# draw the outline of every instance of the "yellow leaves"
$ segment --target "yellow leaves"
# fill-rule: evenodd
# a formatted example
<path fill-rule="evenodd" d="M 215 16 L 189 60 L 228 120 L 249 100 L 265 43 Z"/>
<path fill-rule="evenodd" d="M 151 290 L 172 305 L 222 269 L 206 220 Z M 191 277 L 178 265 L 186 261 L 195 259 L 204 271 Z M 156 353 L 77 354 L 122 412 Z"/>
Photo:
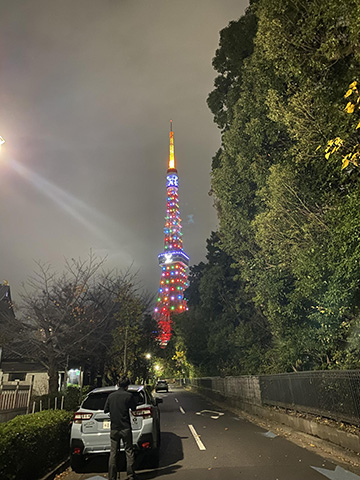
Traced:
<path fill-rule="evenodd" d="M 358 152 L 356 153 L 352 156 L 351 161 L 354 165 L 358 167 L 359 165 L 359 158 L 360 154 Z"/>
<path fill-rule="evenodd" d="M 360 96 L 358 91 L 357 88 L 357 81 L 353 81 L 349 86 L 349 88 L 347 91 L 344 96 L 344 98 L 348 98 L 354 93 L 356 93 L 356 100 L 354 97 L 351 102 L 350 100 L 347 104 L 344 110 L 348 113 L 351 114 L 355 111 L 355 107 L 359 104 L 360 100 Z"/>
<path fill-rule="evenodd" d="M 336 137 L 335 139 L 332 139 L 328 141 L 327 146 L 325 150 L 325 158 L 328 159 L 329 159 L 330 156 L 337 151 L 343 146 L 344 142 L 340 137 Z"/>
<path fill-rule="evenodd" d="M 340 137 L 336 137 L 334 142 L 335 144 L 336 145 L 340 147 L 342 146 L 344 142 Z"/>
<path fill-rule="evenodd" d="M 344 156 L 342 160 L 342 170 L 346 168 L 350 163 L 357 167 L 359 166 L 360 154 L 359 147 L 357 144 L 353 149 L 353 151 Z"/>
<path fill-rule="evenodd" d="M 348 102 L 344 110 L 348 113 L 350 114 L 354 112 L 355 108 L 355 106 L 352 102 Z"/>
<path fill-rule="evenodd" d="M 344 98 L 349 98 L 355 91 L 357 95 L 356 102 L 354 98 L 353 101 L 348 102 L 344 110 L 348 113 L 351 114 L 355 111 L 355 106 L 359 104 L 360 100 L 359 91 L 358 93 L 357 86 L 357 81 L 353 81 L 349 86 L 349 88 L 347 91 L 344 96 Z"/>
<path fill-rule="evenodd" d="M 342 163 L 341 170 L 343 170 L 351 164 L 358 168 L 360 164 L 360 145 L 356 137 L 355 141 L 347 141 L 345 147 L 345 154 L 342 155 Z M 360 108 L 360 95 L 357 87 L 359 82 L 353 81 L 349 86 L 343 98 L 352 98 L 347 103 L 344 109 L 348 114 L 352 114 L 356 111 L 359 112 Z M 325 149 L 325 158 L 329 161 L 330 156 L 335 153 L 341 148 L 344 147 L 344 141 L 339 136 L 334 139 L 329 140 Z M 355 130 L 360 129 L 360 122 L 358 122 Z M 351 142 L 353 146 L 351 149 Z M 316 150 L 317 150 L 321 147 L 319 146 Z"/>
<path fill-rule="evenodd" d="M 345 169 L 349 164 L 349 161 L 345 156 L 342 160 L 342 166 L 341 170 Z"/>

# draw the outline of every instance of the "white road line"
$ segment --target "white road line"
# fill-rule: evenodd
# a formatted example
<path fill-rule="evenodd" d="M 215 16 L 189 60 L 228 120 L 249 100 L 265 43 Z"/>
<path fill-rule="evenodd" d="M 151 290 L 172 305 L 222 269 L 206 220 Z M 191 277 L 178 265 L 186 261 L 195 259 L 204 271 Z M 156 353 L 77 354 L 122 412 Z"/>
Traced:
<path fill-rule="evenodd" d="M 175 400 L 178 404 L 178 400 L 175 396 Z"/>
<path fill-rule="evenodd" d="M 179 408 L 181 413 L 184 414 L 186 413 L 182 407 L 180 406 Z"/>
<path fill-rule="evenodd" d="M 206 448 L 200 439 L 200 437 L 197 433 L 193 425 L 188 425 L 191 432 L 200 450 L 206 450 Z"/>

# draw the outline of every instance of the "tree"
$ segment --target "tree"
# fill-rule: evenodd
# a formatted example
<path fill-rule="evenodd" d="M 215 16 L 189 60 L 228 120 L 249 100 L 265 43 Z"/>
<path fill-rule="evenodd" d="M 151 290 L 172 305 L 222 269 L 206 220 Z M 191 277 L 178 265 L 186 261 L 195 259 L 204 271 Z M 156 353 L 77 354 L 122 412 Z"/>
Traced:
<path fill-rule="evenodd" d="M 91 252 L 87 260 L 66 260 L 64 272 L 58 275 L 49 264 L 37 263 L 38 269 L 28 281 L 21 296 L 20 319 L 22 327 L 19 342 L 27 346 L 27 356 L 45 365 L 49 375 L 49 390 L 54 393 L 58 388 L 58 370 L 67 370 L 69 364 L 79 364 L 88 369 L 92 377 L 103 374 L 106 354 L 112 342 L 112 332 L 117 326 L 117 318 L 124 312 L 128 312 L 133 298 L 134 275 L 128 270 L 123 273 L 104 272 L 105 259 L 98 259 Z M 16 344 L 12 348 L 16 349 Z"/>
<path fill-rule="evenodd" d="M 340 101 L 344 81 L 352 82 L 360 66 L 359 49 L 359 4 L 354 0 L 339 3 L 334 0 L 303 2 L 299 0 L 258 0 L 237 24 L 242 33 L 220 37 L 220 46 L 213 63 L 221 75 L 225 64 L 226 87 L 222 93 L 220 82 L 216 95 L 221 99 L 211 105 L 215 120 L 223 129 L 221 147 L 212 162 L 212 190 L 219 219 L 220 248 L 233 259 L 232 267 L 239 282 L 239 299 L 249 298 L 254 306 L 251 324 L 264 318 L 271 331 L 270 342 L 266 329 L 263 340 L 267 347 L 262 368 L 267 371 L 277 371 L 316 368 L 332 368 L 356 363 L 354 355 L 359 349 L 355 339 L 358 326 L 357 300 L 359 296 L 358 273 L 359 253 L 356 242 L 359 214 L 355 207 L 355 199 L 359 192 L 359 172 L 354 162 L 348 175 L 343 175 L 337 161 L 330 156 L 325 163 L 317 146 L 336 136 L 349 142 L 353 156 L 345 158 L 345 165 L 356 159 L 356 135 L 348 133 L 350 121 Z M 245 58 L 237 58 L 234 65 L 225 59 L 233 59 L 250 13 L 256 17 L 252 40 L 253 48 Z M 347 94 L 347 111 L 357 108 L 356 84 L 352 83 Z M 248 335 L 240 321 L 238 342 L 241 346 Z M 256 336 L 255 341 L 259 347 L 261 339 Z M 327 154 L 338 144 L 331 144 Z M 232 23 L 229 33 L 237 28 Z M 231 102 L 227 96 L 228 92 L 232 93 Z"/>
<path fill-rule="evenodd" d="M 149 300 L 139 293 L 134 285 L 129 283 L 126 289 L 122 290 L 115 301 L 121 305 L 121 309 L 116 313 L 115 318 L 116 324 L 112 334 L 112 340 L 111 345 L 106 355 L 106 369 L 114 383 L 120 373 L 127 375 L 134 380 L 138 378 L 144 380 L 148 377 L 148 363 L 145 357 L 146 352 L 151 352 L 155 350 L 156 334 L 156 324 L 150 315 L 145 313 L 149 308 Z"/>
<path fill-rule="evenodd" d="M 187 368 L 199 375 L 206 375 L 250 373 L 255 373 L 259 371 L 268 338 L 266 321 L 256 309 L 253 303 L 245 291 L 243 282 L 235 275 L 236 271 L 233 267 L 233 259 L 222 250 L 220 240 L 217 233 L 213 233 L 207 243 L 207 262 L 191 268 L 189 279 L 190 286 L 186 293 L 190 310 L 178 317 L 175 326 L 177 344 L 174 356 L 179 361 L 181 351 L 181 359 L 186 361 Z"/>

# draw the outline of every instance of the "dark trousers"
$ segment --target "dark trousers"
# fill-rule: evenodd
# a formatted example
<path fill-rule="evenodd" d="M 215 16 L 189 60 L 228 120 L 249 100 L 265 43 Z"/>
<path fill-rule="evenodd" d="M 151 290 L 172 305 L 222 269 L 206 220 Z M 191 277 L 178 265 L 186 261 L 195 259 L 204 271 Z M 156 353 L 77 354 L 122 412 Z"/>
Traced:
<path fill-rule="evenodd" d="M 110 454 L 109 461 L 109 480 L 117 480 L 117 470 L 118 458 L 120 446 L 120 440 L 122 439 L 124 443 L 125 451 L 126 455 L 127 475 L 128 479 L 135 479 L 134 464 L 134 453 L 132 441 L 132 435 L 130 427 L 129 429 L 119 430 L 111 430 L 110 434 L 111 444 Z"/>

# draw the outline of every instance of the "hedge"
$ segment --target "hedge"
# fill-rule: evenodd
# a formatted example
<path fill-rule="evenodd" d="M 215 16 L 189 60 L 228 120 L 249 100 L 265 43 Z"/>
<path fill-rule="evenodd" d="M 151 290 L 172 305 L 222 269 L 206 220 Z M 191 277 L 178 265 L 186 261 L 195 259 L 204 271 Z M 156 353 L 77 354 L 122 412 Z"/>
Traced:
<path fill-rule="evenodd" d="M 18 416 L 8 422 L 0 424 L 0 479 L 5 480 L 36 480 L 54 467 L 69 454 L 70 422 L 73 416 L 72 412 L 57 410 L 48 410 L 32 414 Z"/>

